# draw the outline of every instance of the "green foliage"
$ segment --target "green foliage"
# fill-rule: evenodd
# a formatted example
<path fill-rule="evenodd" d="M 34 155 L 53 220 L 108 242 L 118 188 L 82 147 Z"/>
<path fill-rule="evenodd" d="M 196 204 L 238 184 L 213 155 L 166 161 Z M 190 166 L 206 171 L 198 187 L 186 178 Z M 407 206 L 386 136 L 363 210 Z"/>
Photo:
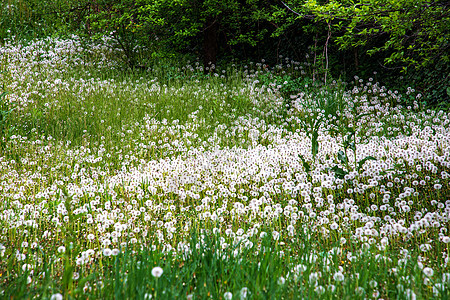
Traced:
<path fill-rule="evenodd" d="M 82 17 L 90 7 L 90 3 L 86 0 L 4 0 L 0 5 L 0 39 L 14 36 L 19 39 L 29 39 L 46 36 L 55 35 L 66 35 L 76 32 L 78 28 L 81 28 L 83 21 Z"/>
<path fill-rule="evenodd" d="M 448 67 L 450 59 L 448 50 L 450 31 L 449 1 L 413 0 L 306 1 L 294 0 L 276 2 L 249 0 L 203 0 L 199 1 L 177 0 L 164 1 L 146 0 L 100 0 L 93 3 L 86 0 L 6 0 L 0 6 L 0 38 L 15 36 L 21 39 L 47 35 L 83 34 L 87 38 L 103 39 L 107 37 L 113 40 L 112 46 L 120 48 L 125 62 L 131 68 L 148 68 L 161 58 L 177 58 L 180 53 L 195 57 L 203 56 L 205 61 L 216 61 L 216 56 L 226 57 L 278 59 L 279 52 L 287 52 L 299 59 L 304 59 L 306 53 L 311 54 L 311 74 L 313 79 L 326 79 L 330 72 L 344 72 L 353 69 L 364 77 L 382 66 L 386 73 L 396 74 L 400 69 L 408 79 L 413 80 L 407 86 L 413 86 L 424 95 L 423 101 L 434 104 L 448 101 L 446 92 L 448 79 Z M 289 84 L 282 89 L 287 93 L 296 89 L 296 83 L 288 79 Z"/>
<path fill-rule="evenodd" d="M 323 4 L 316 1 L 288 1 L 300 12 L 298 18 L 304 18 L 311 15 L 328 24 L 332 24 L 333 29 L 337 43 L 344 49 L 356 47 L 367 46 L 366 51 L 370 55 L 380 52 L 387 52 L 384 63 L 389 64 L 401 64 L 406 72 L 408 66 L 419 67 L 424 67 L 440 60 L 448 62 L 450 58 L 448 52 L 450 25 L 449 1 L 421 0 L 417 1 L 405 0 L 400 1 L 396 0 L 385 1 L 371 0 L 361 0 L 359 1 L 328 1 Z M 378 45 L 373 43 L 374 40 L 381 40 Z"/>
<path fill-rule="evenodd" d="M 15 109 L 10 107 L 14 106 L 6 101 L 7 92 L 2 92 L 0 95 L 0 150 L 3 150 L 7 142 L 7 141 L 12 134 L 12 132 L 14 129 L 9 119 L 9 117 L 10 113 Z"/>
<path fill-rule="evenodd" d="M 169 48 L 178 52 L 201 54 L 205 55 L 205 51 L 217 51 L 219 46 L 224 47 L 230 47 L 241 44 L 256 45 L 266 37 L 268 33 L 267 29 L 255 25 L 255 21 L 263 21 L 266 17 L 264 6 L 253 0 L 245 1 L 228 0 L 224 1 L 213 0 L 195 1 L 183 0 L 179 1 L 127 0 L 116 1 L 112 0 L 103 0 L 97 3 L 97 9 L 92 11 L 88 17 L 94 37 L 101 37 L 106 33 L 113 37 L 124 51 L 128 65 L 133 66 L 138 65 L 137 51 L 140 46 L 147 48 L 155 55 L 160 52 L 166 52 Z M 210 41 L 211 45 L 206 47 L 205 43 Z"/>
<path fill-rule="evenodd" d="M 344 151 L 340 150 L 337 156 L 338 160 L 342 166 L 345 166 L 346 170 L 344 168 L 337 166 L 332 167 L 331 170 L 335 173 L 338 178 L 344 179 L 345 175 L 349 174 L 352 169 L 360 173 L 365 163 L 369 160 L 377 160 L 372 156 L 367 156 L 357 162 L 356 135 L 355 130 L 351 127 L 341 127 L 340 132 L 345 134 L 343 144 L 342 144 Z M 353 151 L 354 159 L 354 166 L 350 166 L 349 162 L 348 153 L 349 150 Z M 356 121 L 365 115 L 360 115 L 355 118 Z"/>

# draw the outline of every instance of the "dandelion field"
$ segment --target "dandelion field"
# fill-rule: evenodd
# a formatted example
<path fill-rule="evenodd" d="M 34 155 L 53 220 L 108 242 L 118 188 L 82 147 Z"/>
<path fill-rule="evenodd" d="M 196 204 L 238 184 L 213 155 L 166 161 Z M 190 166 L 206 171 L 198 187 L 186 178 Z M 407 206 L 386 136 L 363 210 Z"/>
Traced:
<path fill-rule="evenodd" d="M 316 86 L 307 80 L 299 82 L 302 88 L 291 95 L 286 79 L 307 74 L 308 64 L 282 59 L 282 63 L 270 67 L 261 62 L 215 70 L 206 76 L 198 62 L 188 62 L 175 66 L 162 62 L 143 72 L 125 71 L 113 54 L 119 50 L 103 45 L 84 43 L 74 36 L 68 40 L 47 38 L 25 44 L 6 42 L 0 49 L 1 109 L 0 186 L 0 297 L 6 299 L 27 298 L 50 299 L 248 299 L 399 299 L 448 298 L 450 294 L 449 244 L 450 196 L 450 113 L 421 108 L 412 89 L 403 96 L 371 79 L 366 82 L 356 77 L 354 83 L 330 82 L 325 86 Z M 402 105 L 404 96 L 411 98 L 411 105 Z"/>

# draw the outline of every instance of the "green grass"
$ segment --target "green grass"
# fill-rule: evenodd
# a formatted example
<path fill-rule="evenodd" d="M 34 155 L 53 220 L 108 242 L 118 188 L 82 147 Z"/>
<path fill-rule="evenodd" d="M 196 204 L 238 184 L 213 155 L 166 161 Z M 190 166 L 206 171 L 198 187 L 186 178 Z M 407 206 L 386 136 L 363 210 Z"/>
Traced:
<path fill-rule="evenodd" d="M 292 62 L 269 69 L 260 63 L 239 67 L 231 65 L 205 76 L 197 63 L 158 62 L 145 71 L 127 71 L 115 59 L 116 51 L 103 46 L 81 44 L 77 39 L 63 40 L 46 39 L 19 46 L 11 41 L 0 48 L 1 82 L 8 94 L 2 97 L 2 111 L 10 111 L 2 120 L 2 147 L 0 155 L 0 296 L 6 298 L 123 299 L 211 299 L 258 299 L 382 299 L 449 298 L 449 223 L 450 133 L 448 112 L 428 110 L 415 103 L 404 107 L 401 96 L 374 82 L 358 80 L 353 86 L 338 81 L 322 86 L 305 77 L 302 63 Z M 151 273 L 159 266 L 164 271 L 159 279 Z"/>

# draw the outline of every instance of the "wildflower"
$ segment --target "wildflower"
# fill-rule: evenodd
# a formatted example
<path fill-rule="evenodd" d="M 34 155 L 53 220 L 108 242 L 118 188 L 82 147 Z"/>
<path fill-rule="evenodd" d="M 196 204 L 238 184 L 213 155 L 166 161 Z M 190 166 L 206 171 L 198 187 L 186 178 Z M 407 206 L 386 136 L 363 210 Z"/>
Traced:
<path fill-rule="evenodd" d="M 54 294 L 50 297 L 50 300 L 62 300 L 63 298 L 62 294 L 58 293 Z"/>
<path fill-rule="evenodd" d="M 406 289 L 405 292 L 406 299 L 411 300 L 415 300 L 416 298 L 416 294 L 410 289 Z"/>
<path fill-rule="evenodd" d="M 362 296 L 365 292 L 364 288 L 362 287 L 357 287 L 355 290 L 356 294 L 360 296 Z"/>
<path fill-rule="evenodd" d="M 320 275 L 320 273 L 318 272 L 314 272 L 310 274 L 309 278 L 309 282 L 313 284 L 317 283 L 318 279 Z"/>
<path fill-rule="evenodd" d="M 436 297 L 440 296 L 438 295 L 443 291 L 443 287 L 442 284 L 438 283 L 434 284 L 434 285 L 432 289 L 433 291 L 433 295 Z"/>
<path fill-rule="evenodd" d="M 163 269 L 160 267 L 154 267 L 151 272 L 153 277 L 157 278 L 161 277 L 161 276 L 163 273 Z"/>
<path fill-rule="evenodd" d="M 424 269 L 423 267 L 423 273 L 428 277 L 432 277 L 434 273 L 433 269 L 429 267 L 425 267 Z"/>
<path fill-rule="evenodd" d="M 152 297 L 152 294 L 148 293 L 145 293 L 144 296 L 144 300 L 148 300 L 152 299 L 153 295 Z"/>
<path fill-rule="evenodd" d="M 106 256 L 110 256 L 112 253 L 111 249 L 107 248 L 103 249 L 103 255 Z"/>
<path fill-rule="evenodd" d="M 333 276 L 333 278 L 334 280 L 339 282 L 343 281 L 345 277 L 344 276 L 342 272 L 336 272 Z"/>
<path fill-rule="evenodd" d="M 315 288 L 315 292 L 320 295 L 321 295 L 325 292 L 325 288 L 323 286 L 319 285 Z"/>
<path fill-rule="evenodd" d="M 224 295 L 224 299 L 227 300 L 231 300 L 233 295 L 232 294 L 231 292 L 225 292 Z"/>
<path fill-rule="evenodd" d="M 278 280 L 277 283 L 280 285 L 284 285 L 286 280 L 285 279 L 282 275 Z"/>
<path fill-rule="evenodd" d="M 419 247 L 421 251 L 425 252 L 429 251 L 432 247 L 430 244 L 421 244 Z"/>
<path fill-rule="evenodd" d="M 247 287 L 243 287 L 240 292 L 240 298 L 241 300 L 246 299 L 249 293 L 249 291 Z"/>
<path fill-rule="evenodd" d="M 272 234 L 272 236 L 274 240 L 278 240 L 280 236 L 280 233 L 276 231 L 273 231 Z"/>
<path fill-rule="evenodd" d="M 66 249 L 65 250 L 65 246 L 62 246 L 58 247 L 57 251 L 60 253 L 64 253 Z"/>
<path fill-rule="evenodd" d="M 22 265 L 22 269 L 25 273 L 25 271 L 33 269 L 31 268 L 33 267 L 29 264 L 24 264 Z"/>

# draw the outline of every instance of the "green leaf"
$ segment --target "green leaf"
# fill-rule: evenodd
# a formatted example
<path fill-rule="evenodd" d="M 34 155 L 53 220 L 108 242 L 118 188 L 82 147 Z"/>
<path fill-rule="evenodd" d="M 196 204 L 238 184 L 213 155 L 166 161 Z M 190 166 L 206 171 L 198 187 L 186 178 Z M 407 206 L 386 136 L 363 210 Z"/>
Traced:
<path fill-rule="evenodd" d="M 360 161 L 358 163 L 358 172 L 359 172 L 366 161 L 370 160 L 374 160 L 376 161 L 377 159 L 371 156 L 368 156 L 366 157 Z"/>
<path fill-rule="evenodd" d="M 359 114 L 361 115 L 356 116 L 355 120 L 356 122 L 360 120 L 361 118 L 365 116 L 370 115 L 370 113 L 362 113 L 364 114 Z"/>
<path fill-rule="evenodd" d="M 73 267 L 67 263 L 66 264 L 63 276 L 63 284 L 64 288 L 70 290 L 71 287 L 73 282 Z"/>
<path fill-rule="evenodd" d="M 311 170 L 310 164 L 307 162 L 306 161 L 303 156 L 299 155 L 300 159 L 302 160 L 303 166 L 306 172 L 309 173 Z"/>
<path fill-rule="evenodd" d="M 335 174 L 338 178 L 343 179 L 344 179 L 345 175 L 349 174 L 348 173 L 348 172 L 337 166 L 335 166 L 330 170 L 334 171 Z"/>
<path fill-rule="evenodd" d="M 77 286 L 78 286 L 74 291 L 74 293 L 75 295 L 83 293 L 83 288 L 87 282 L 92 280 L 95 279 L 95 275 L 96 274 L 92 273 L 87 276 L 79 279 L 78 282 Z"/>
<path fill-rule="evenodd" d="M 396 171 L 396 169 L 392 168 L 388 169 L 385 170 L 380 172 L 379 174 L 383 176 L 387 174 L 387 172 L 394 171 Z"/>
<path fill-rule="evenodd" d="M 318 140 L 318 131 L 314 131 L 312 135 L 312 154 L 314 158 L 315 158 L 318 152 L 319 147 Z"/>
<path fill-rule="evenodd" d="M 349 148 L 354 151 L 356 151 L 356 147 L 354 142 L 350 142 L 349 144 Z"/>
<path fill-rule="evenodd" d="M 338 158 L 342 163 L 346 165 L 348 164 L 348 160 L 346 155 L 344 151 L 340 150 L 338 153 Z"/>

